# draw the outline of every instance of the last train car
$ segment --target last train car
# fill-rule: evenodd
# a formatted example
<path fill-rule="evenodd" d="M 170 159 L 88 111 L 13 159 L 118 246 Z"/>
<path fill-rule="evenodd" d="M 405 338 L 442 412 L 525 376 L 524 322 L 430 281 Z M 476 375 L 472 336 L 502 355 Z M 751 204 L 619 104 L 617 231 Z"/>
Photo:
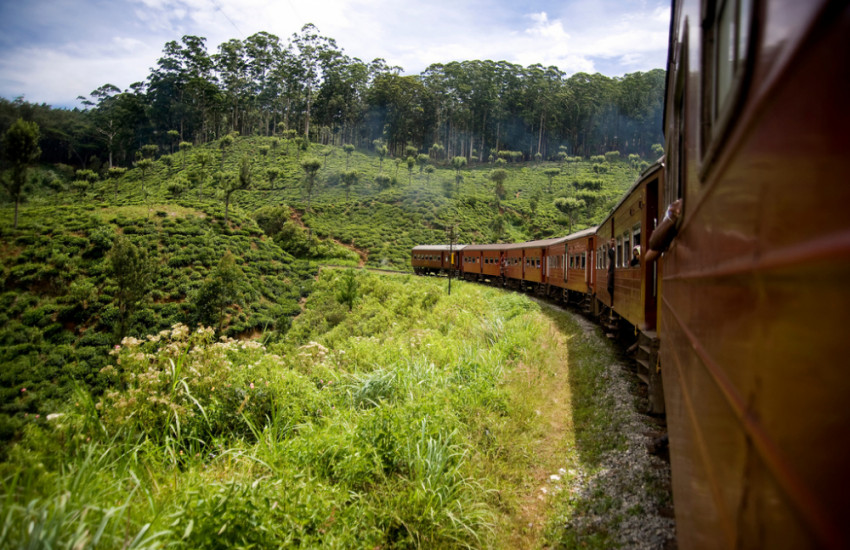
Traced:
<path fill-rule="evenodd" d="M 413 247 L 411 254 L 411 264 L 415 274 L 431 274 L 448 273 L 449 270 L 456 271 L 459 267 L 459 257 L 465 245 L 420 245 Z"/>
<path fill-rule="evenodd" d="M 674 0 L 672 8 L 664 123 L 667 172 L 659 212 L 678 199 L 682 200 L 677 233 L 664 254 L 660 309 L 661 363 L 667 412 L 678 546 L 687 549 L 850 549 L 850 381 L 848 335 L 850 296 L 850 4 L 845 0 Z"/>

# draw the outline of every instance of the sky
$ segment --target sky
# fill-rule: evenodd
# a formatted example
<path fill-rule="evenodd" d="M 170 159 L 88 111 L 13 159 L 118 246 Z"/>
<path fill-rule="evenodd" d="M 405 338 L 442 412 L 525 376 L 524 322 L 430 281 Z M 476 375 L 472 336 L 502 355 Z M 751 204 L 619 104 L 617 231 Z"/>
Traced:
<path fill-rule="evenodd" d="M 418 74 L 432 64 L 466 60 L 504 60 L 525 66 L 536 64 L 556 66 L 567 74 L 589 71 L 611 76 L 666 67 L 670 0 L 426 0 L 418 2 L 395 0 L 0 0 L 0 97 L 11 99 L 22 96 L 26 101 L 70 108 L 78 105 L 77 96 L 86 96 L 107 82 L 126 90 L 132 83 L 144 80 L 161 55 L 165 43 L 189 35 L 205 37 L 209 54 L 216 53 L 219 44 L 232 38 L 243 39 L 262 30 L 278 36 L 283 43 L 307 23 L 315 24 L 321 35 L 334 39 L 347 55 L 368 62 L 378 57 L 403 68 L 403 74 Z"/>

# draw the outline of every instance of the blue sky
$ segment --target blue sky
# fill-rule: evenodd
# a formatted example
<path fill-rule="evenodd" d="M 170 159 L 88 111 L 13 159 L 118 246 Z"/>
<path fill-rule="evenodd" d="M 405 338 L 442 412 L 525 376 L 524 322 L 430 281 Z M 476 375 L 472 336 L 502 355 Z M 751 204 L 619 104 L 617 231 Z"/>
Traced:
<path fill-rule="evenodd" d="M 0 0 L 0 97 L 11 99 L 23 95 L 27 101 L 66 107 L 76 106 L 75 97 L 86 94 L 108 82 L 124 89 L 134 82 L 144 80 L 160 55 L 165 43 L 187 34 L 207 37 L 208 52 L 214 53 L 221 42 L 266 30 L 284 41 L 308 22 L 315 24 L 323 35 L 334 38 L 347 55 L 368 61 L 378 57 L 403 68 L 406 74 L 417 74 L 431 64 L 470 59 L 505 60 L 527 66 L 537 63 L 556 66 L 567 73 L 598 72 L 610 76 L 665 67 L 670 4 L 668 0 L 533 0 L 522 2 L 499 0 L 426 0 L 420 3 L 391 0 Z"/>

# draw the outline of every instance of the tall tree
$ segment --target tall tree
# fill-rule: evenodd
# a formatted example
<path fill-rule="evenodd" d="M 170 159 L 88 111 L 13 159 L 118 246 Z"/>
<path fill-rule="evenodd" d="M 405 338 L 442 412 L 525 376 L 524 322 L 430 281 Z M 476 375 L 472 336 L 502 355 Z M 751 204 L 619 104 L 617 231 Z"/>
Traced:
<path fill-rule="evenodd" d="M 116 283 L 117 289 L 115 296 L 117 303 L 119 315 L 119 324 L 117 328 L 117 335 L 119 339 L 125 335 L 129 318 L 148 295 L 155 271 L 155 264 L 149 258 L 146 251 L 136 246 L 125 237 L 118 235 L 108 256 L 109 273 Z"/>
<path fill-rule="evenodd" d="M 321 167 L 321 161 L 315 157 L 306 157 L 301 162 L 301 166 L 305 174 L 306 181 L 305 182 L 305 191 L 307 194 L 307 207 L 309 210 L 311 204 L 312 194 L 314 190 L 316 178 L 318 171 Z"/>
<path fill-rule="evenodd" d="M 228 222 L 229 204 L 233 193 L 240 190 L 244 190 L 250 187 L 252 180 L 252 169 L 249 157 L 246 156 L 241 159 L 239 172 L 236 176 L 228 175 L 222 177 L 220 184 L 225 200 L 225 207 L 224 220 L 226 226 Z"/>
<path fill-rule="evenodd" d="M 5 189 L 15 203 L 13 228 L 17 228 L 18 224 L 19 207 L 23 194 L 29 168 L 41 157 L 41 150 L 39 146 L 40 128 L 35 122 L 29 122 L 19 118 L 5 133 L 0 144 L 2 148 L 2 159 L 10 165 L 10 174 L 3 179 Z"/>

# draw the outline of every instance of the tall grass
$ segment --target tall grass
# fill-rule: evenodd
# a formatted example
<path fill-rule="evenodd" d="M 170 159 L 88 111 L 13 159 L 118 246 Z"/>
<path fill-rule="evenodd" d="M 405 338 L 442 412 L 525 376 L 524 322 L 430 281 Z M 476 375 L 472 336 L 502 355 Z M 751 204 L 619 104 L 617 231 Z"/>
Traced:
<path fill-rule="evenodd" d="M 317 290 L 285 339 L 267 349 L 258 343 L 212 339 L 212 331 L 179 326 L 142 340 L 128 338 L 113 353 L 113 361 L 103 372 L 112 387 L 96 400 L 80 389 L 57 420 L 31 424 L 0 468 L 3 478 L 0 547 L 162 547 L 193 548 L 305 547 L 372 548 L 482 547 L 492 544 L 497 512 L 494 480 L 472 459 L 489 453 L 488 426 L 517 412 L 502 383 L 504 373 L 523 361 L 537 339 L 538 307 L 524 298 L 462 283 L 447 298 L 439 281 L 358 274 L 358 298 L 353 309 L 329 323 L 328 317 L 341 313 L 333 305 L 340 274 L 328 270 L 316 283 Z"/>

